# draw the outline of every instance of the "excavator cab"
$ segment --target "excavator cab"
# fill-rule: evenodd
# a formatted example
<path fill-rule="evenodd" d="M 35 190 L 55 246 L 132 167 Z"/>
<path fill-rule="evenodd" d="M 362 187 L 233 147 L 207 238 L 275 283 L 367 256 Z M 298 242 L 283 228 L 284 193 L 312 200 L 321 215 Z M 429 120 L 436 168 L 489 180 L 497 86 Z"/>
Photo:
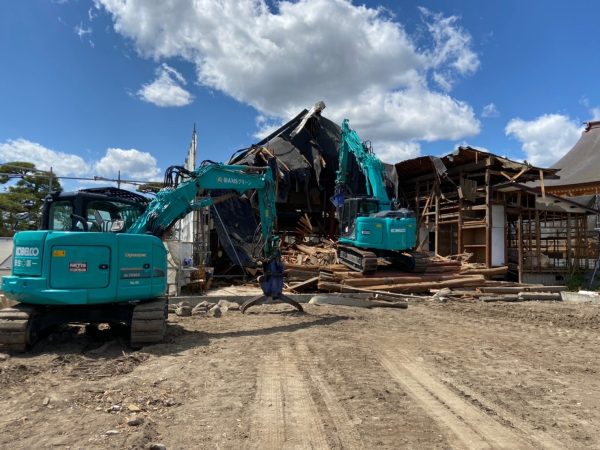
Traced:
<path fill-rule="evenodd" d="M 340 225 L 340 235 L 345 236 L 350 235 L 354 230 L 355 222 L 357 217 L 363 217 L 375 214 L 379 211 L 377 198 L 369 197 L 355 197 L 344 199 L 344 203 L 341 205 L 339 213 Z"/>
<path fill-rule="evenodd" d="M 143 214 L 149 201 L 146 197 L 135 193 L 111 187 L 85 189 L 75 192 L 55 194 L 46 198 L 42 216 L 42 230 L 65 231 L 119 232 L 125 231 Z"/>

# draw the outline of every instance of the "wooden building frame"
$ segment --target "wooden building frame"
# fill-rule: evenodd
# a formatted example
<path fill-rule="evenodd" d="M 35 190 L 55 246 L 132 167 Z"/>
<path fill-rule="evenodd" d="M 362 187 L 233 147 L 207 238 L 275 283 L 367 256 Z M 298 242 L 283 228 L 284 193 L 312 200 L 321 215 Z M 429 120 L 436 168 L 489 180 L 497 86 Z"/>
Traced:
<path fill-rule="evenodd" d="M 472 254 L 470 261 L 489 268 L 508 265 L 515 279 L 522 281 L 532 278 L 532 274 L 547 273 L 549 278 L 555 277 L 557 282 L 576 267 L 585 270 L 596 260 L 596 248 L 591 249 L 590 233 L 587 226 L 587 216 L 598 212 L 559 197 L 544 193 L 544 180 L 555 179 L 557 169 L 545 169 L 518 162 L 469 147 L 460 147 L 457 151 L 443 157 L 421 157 L 396 164 L 399 182 L 399 198 L 416 212 L 419 233 L 418 246 L 443 256 L 466 253 Z M 539 186 L 530 188 L 525 183 L 538 180 Z"/>

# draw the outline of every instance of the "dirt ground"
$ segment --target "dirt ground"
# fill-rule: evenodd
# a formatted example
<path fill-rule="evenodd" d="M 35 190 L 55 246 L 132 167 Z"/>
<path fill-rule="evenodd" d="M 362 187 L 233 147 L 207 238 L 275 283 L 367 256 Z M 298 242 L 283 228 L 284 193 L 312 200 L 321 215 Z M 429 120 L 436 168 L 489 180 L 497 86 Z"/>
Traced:
<path fill-rule="evenodd" d="M 0 362 L 0 448 L 147 448 L 156 443 L 171 449 L 205 448 L 209 449 L 474 448 L 547 448 L 566 449 L 600 447 L 600 358 L 600 310 L 598 306 L 535 302 L 512 304 L 452 303 L 411 304 L 407 310 L 375 309 L 307 305 L 304 316 L 283 305 L 254 307 L 245 315 L 231 310 L 219 318 L 170 316 L 166 342 L 134 352 L 125 347 L 123 338 L 109 330 L 87 335 L 82 328 L 74 327 L 44 339 L 27 355 L 12 355 Z"/>

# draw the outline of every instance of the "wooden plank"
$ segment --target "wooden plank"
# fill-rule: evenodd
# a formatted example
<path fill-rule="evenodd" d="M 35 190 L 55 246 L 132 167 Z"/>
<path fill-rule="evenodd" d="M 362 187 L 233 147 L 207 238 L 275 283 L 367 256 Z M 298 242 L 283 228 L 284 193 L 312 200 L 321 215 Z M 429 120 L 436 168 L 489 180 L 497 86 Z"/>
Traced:
<path fill-rule="evenodd" d="M 385 298 L 403 299 L 410 298 L 421 298 L 421 297 L 382 291 L 361 288 L 357 287 L 347 286 L 337 283 L 326 282 L 320 281 L 318 284 L 319 291 L 320 290 L 331 292 L 350 293 L 367 293 L 375 295 L 378 297 Z"/>
<path fill-rule="evenodd" d="M 427 281 L 416 283 L 394 284 L 387 284 L 371 286 L 370 289 L 386 292 L 423 293 L 421 292 L 427 292 L 431 289 L 440 289 L 446 287 L 453 287 L 472 286 L 482 284 L 486 279 L 481 275 L 474 275 L 472 276 L 461 277 L 449 280 L 435 281 Z"/>
<path fill-rule="evenodd" d="M 524 258 L 523 249 L 523 222 L 522 218 L 521 201 L 522 203 L 521 190 L 517 194 L 517 202 L 519 206 L 519 209 L 517 225 L 518 252 L 518 280 L 520 284 L 523 280 L 523 256 Z"/>
<path fill-rule="evenodd" d="M 479 301 L 486 302 L 516 302 L 521 301 L 521 300 L 518 295 L 519 294 L 503 294 L 505 295 L 501 295 L 483 296 L 479 297 Z"/>
<path fill-rule="evenodd" d="M 488 293 L 508 293 L 531 292 L 559 292 L 568 290 L 566 286 L 554 286 L 532 285 L 527 286 L 483 286 L 478 288 L 481 292 Z"/>
<path fill-rule="evenodd" d="M 323 267 L 317 264 L 303 264 L 289 263 L 285 263 L 285 269 L 294 269 L 306 271 L 318 271 Z"/>
<path fill-rule="evenodd" d="M 506 274 L 508 270 L 508 266 L 500 266 L 502 267 L 482 268 L 472 268 L 462 269 L 460 272 L 461 275 L 466 275 L 477 274 L 490 276 L 493 275 L 501 275 Z"/>
<path fill-rule="evenodd" d="M 290 286 L 289 289 L 296 292 L 301 292 L 310 288 L 314 288 L 318 285 L 319 277 L 317 276 L 318 277 L 313 277 L 307 280 Z"/>
<path fill-rule="evenodd" d="M 491 261 L 492 257 L 491 252 L 492 248 L 492 209 L 491 204 L 492 200 L 491 193 L 491 180 L 490 169 L 487 167 L 485 175 L 485 191 L 486 211 L 485 224 L 486 228 L 485 245 L 485 262 L 487 267 L 491 267 Z M 491 157 L 488 160 L 490 166 L 491 164 Z"/>
<path fill-rule="evenodd" d="M 317 272 L 313 271 L 304 271 L 295 269 L 285 270 L 285 274 L 287 278 L 294 278 L 298 279 L 307 280 L 313 277 L 314 277 Z"/>
<path fill-rule="evenodd" d="M 317 256 L 321 249 L 313 247 L 311 247 L 301 244 L 295 244 L 295 247 L 300 251 L 310 256 Z"/>
<path fill-rule="evenodd" d="M 404 277 L 390 277 L 368 278 L 361 278 L 347 279 L 342 281 L 342 284 L 350 286 L 364 287 L 382 285 L 392 285 L 412 283 L 429 282 L 449 280 L 456 279 L 456 276 L 408 276 Z"/>
<path fill-rule="evenodd" d="M 455 265 L 453 266 L 445 266 L 439 265 L 441 266 L 430 266 L 426 268 L 425 273 L 442 273 L 453 272 L 457 273 L 460 271 L 459 267 Z"/>
<path fill-rule="evenodd" d="M 434 250 L 436 255 L 440 254 L 439 253 L 439 218 L 439 194 L 437 191 L 441 190 L 438 182 L 436 177 L 436 182 L 431 193 L 436 192 L 435 197 L 435 237 Z"/>

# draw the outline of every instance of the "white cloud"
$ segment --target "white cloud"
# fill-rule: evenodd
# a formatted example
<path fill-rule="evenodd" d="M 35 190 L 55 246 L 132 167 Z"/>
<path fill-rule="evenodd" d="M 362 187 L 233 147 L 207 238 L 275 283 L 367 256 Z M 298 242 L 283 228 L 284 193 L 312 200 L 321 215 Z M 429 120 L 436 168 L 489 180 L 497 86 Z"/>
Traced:
<path fill-rule="evenodd" d="M 369 114 L 347 117 L 352 120 L 360 117 L 362 128 L 357 128 L 365 137 L 373 141 L 410 143 L 418 141 L 470 136 L 479 132 L 479 123 L 471 107 L 447 94 L 459 77 L 472 74 L 479 66 L 479 60 L 472 48 L 471 36 L 458 25 L 458 16 L 447 17 L 421 9 L 430 38 L 425 46 L 418 46 L 400 22 L 390 17 L 384 9 L 353 5 L 349 0 L 305 0 L 276 2 L 274 6 L 264 0 L 248 0 L 148 2 L 143 0 L 96 0 L 112 15 L 115 31 L 132 40 L 141 56 L 156 59 L 181 58 L 195 64 L 199 84 L 218 90 L 243 103 L 253 106 L 259 113 L 272 118 L 288 119 L 318 100 L 324 100 L 328 107 L 328 115 L 343 120 L 343 112 L 367 109 Z M 446 92 L 441 93 L 428 87 L 431 79 Z M 398 109 L 409 105 L 412 109 L 407 112 Z M 175 82 L 167 74 L 158 76 Z M 416 95 L 424 96 L 425 102 L 420 102 Z M 370 134 L 382 129 L 385 134 Z M 165 96 L 156 94 L 158 102 Z"/>
<path fill-rule="evenodd" d="M 149 153 L 133 149 L 126 150 L 115 148 L 109 148 L 101 159 L 97 161 L 86 161 L 80 156 L 53 150 L 31 141 L 22 138 L 14 140 L 8 140 L 0 144 L 0 163 L 20 161 L 33 163 L 39 169 L 49 171 L 50 167 L 57 176 L 84 177 L 91 177 L 97 175 L 109 178 L 116 178 L 120 170 L 122 178 L 126 178 L 142 180 L 159 180 L 161 171 L 157 166 L 157 160 Z"/>
<path fill-rule="evenodd" d="M 387 163 L 395 164 L 404 160 L 411 159 L 420 156 L 420 146 L 417 142 L 411 141 L 409 142 L 394 143 L 392 142 L 380 142 L 377 148 L 373 148 L 373 150 L 380 160 Z"/>
<path fill-rule="evenodd" d="M 387 141 L 396 141 L 400 133 L 403 142 L 411 142 L 419 140 L 432 141 L 447 139 L 457 140 L 465 136 L 474 135 L 479 132 L 479 123 L 475 118 L 472 108 L 464 102 L 457 101 L 448 95 L 428 90 L 421 87 L 416 87 L 397 92 L 383 93 L 379 91 L 368 92 L 354 100 L 341 101 L 337 110 L 333 111 L 331 116 L 336 119 L 349 118 L 351 125 L 363 139 L 375 140 L 371 137 L 376 135 L 378 140 Z"/>
<path fill-rule="evenodd" d="M 94 42 L 90 39 L 86 37 L 91 37 L 92 33 L 92 28 L 88 26 L 89 27 L 85 27 L 81 24 L 74 27 L 74 31 L 81 41 L 85 39 L 90 46 L 90 47 L 94 48 L 95 46 Z"/>
<path fill-rule="evenodd" d="M 156 165 L 157 161 L 150 153 L 144 152 L 134 149 L 109 148 L 106 152 L 105 156 L 94 164 L 94 170 L 98 175 L 106 177 L 116 177 L 120 170 L 122 178 L 125 175 L 138 180 L 159 180 L 160 170 Z"/>
<path fill-rule="evenodd" d="M 580 137 L 582 131 L 582 127 L 565 115 L 555 114 L 546 114 L 530 121 L 525 121 L 521 119 L 512 119 L 505 128 L 506 135 L 511 136 L 520 141 L 528 162 L 536 166 L 549 167 L 557 161 L 573 147 Z"/>
<path fill-rule="evenodd" d="M 451 78 L 441 73 L 434 71 L 432 77 L 432 78 L 444 92 L 450 92 L 453 86 L 453 82 Z"/>
<path fill-rule="evenodd" d="M 84 28 L 82 24 L 75 26 L 74 31 L 80 39 L 82 39 L 88 35 L 92 35 L 92 31 L 91 27 L 86 27 Z"/>
<path fill-rule="evenodd" d="M 0 143 L 0 161 L 5 162 L 10 162 L 21 161 L 34 163 L 38 169 L 45 170 L 50 170 L 50 167 L 56 174 L 67 176 L 76 176 L 82 174 L 88 173 L 90 166 L 79 156 L 56 151 L 47 148 L 38 143 L 32 142 L 28 140 L 20 138 L 15 140 L 8 140 L 4 143 Z"/>
<path fill-rule="evenodd" d="M 184 106 L 190 104 L 193 100 L 193 96 L 181 86 L 187 84 L 184 78 L 178 71 L 163 63 L 156 71 L 157 78 L 153 82 L 143 85 L 137 94 L 141 99 L 147 102 L 152 103 L 160 107 L 171 107 Z"/>
<path fill-rule="evenodd" d="M 590 109 L 590 113 L 591 117 L 590 121 L 596 121 L 600 120 L 600 107 L 595 107 Z"/>
<path fill-rule="evenodd" d="M 427 27 L 434 41 L 434 47 L 430 50 L 426 51 L 431 67 L 437 67 L 448 64 L 460 74 L 472 74 L 477 70 L 480 64 L 477 54 L 471 50 L 471 36 L 457 24 L 459 18 L 455 16 L 444 17 L 441 13 L 434 13 L 423 7 L 418 7 L 425 18 Z"/>
<path fill-rule="evenodd" d="M 499 116 L 500 115 L 498 110 L 495 104 L 494 103 L 490 103 L 484 106 L 482 111 L 481 116 L 485 118 L 494 118 Z"/>

